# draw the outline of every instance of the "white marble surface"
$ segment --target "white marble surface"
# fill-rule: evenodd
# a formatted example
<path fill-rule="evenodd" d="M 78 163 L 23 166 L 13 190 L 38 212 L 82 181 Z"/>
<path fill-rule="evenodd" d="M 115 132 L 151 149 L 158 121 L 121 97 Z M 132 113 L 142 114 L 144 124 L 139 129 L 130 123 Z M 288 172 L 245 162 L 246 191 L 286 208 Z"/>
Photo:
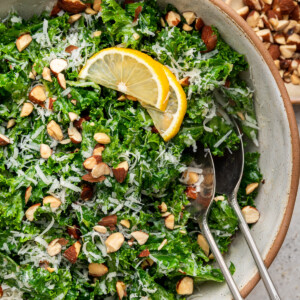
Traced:
<path fill-rule="evenodd" d="M 296 300 L 300 299 L 300 262 L 299 264 L 300 256 L 300 185 L 299 187 L 298 193 L 293 215 L 289 229 L 283 245 L 273 263 L 269 269 L 272 278 L 277 288 L 282 300 Z M 247 300 L 262 300 L 269 299 L 266 291 L 261 280 L 255 288 L 247 298 Z M 300 129 L 300 105 L 294 107 L 299 129 Z"/>

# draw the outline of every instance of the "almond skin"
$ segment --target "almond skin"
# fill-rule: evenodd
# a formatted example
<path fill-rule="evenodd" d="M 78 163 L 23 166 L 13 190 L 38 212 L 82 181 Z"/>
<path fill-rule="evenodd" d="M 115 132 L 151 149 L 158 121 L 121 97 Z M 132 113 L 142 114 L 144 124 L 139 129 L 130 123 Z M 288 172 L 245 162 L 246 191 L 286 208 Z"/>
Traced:
<path fill-rule="evenodd" d="M 67 229 L 67 233 L 72 237 L 77 240 L 79 240 L 81 236 L 80 228 L 76 225 L 72 225 L 74 226 L 68 226 Z"/>
<path fill-rule="evenodd" d="M 217 42 L 217 37 L 215 33 L 213 31 L 211 27 L 212 26 L 204 26 L 202 30 L 202 32 L 201 37 L 205 44 L 207 49 L 207 52 L 209 52 L 215 49 Z"/>
<path fill-rule="evenodd" d="M 197 198 L 197 194 L 196 189 L 195 187 L 187 187 L 187 189 L 185 191 L 187 197 L 194 200 Z"/>
<path fill-rule="evenodd" d="M 87 184 L 86 184 L 82 187 L 81 198 L 82 200 L 87 201 L 91 199 L 92 199 L 93 195 L 93 187 Z"/>
<path fill-rule="evenodd" d="M 204 26 L 205 25 L 203 20 L 201 18 L 197 18 L 195 24 L 195 30 L 200 31 Z"/>
<path fill-rule="evenodd" d="M 112 169 L 114 176 L 119 183 L 123 183 L 126 178 L 126 177 L 128 173 L 129 166 L 127 161 L 123 161 L 125 162 L 120 163 L 117 167 Z"/>
<path fill-rule="evenodd" d="M 142 250 L 140 254 L 139 253 L 138 257 L 148 257 L 150 255 L 150 251 L 147 249 L 143 250 Z"/>
<path fill-rule="evenodd" d="M 274 44 L 272 44 L 269 48 L 269 50 L 268 48 L 269 53 L 273 59 L 274 60 L 278 59 L 280 56 L 280 50 L 278 45 Z"/>
<path fill-rule="evenodd" d="M 73 45 L 69 45 L 69 46 L 65 48 L 65 52 L 66 52 L 71 54 L 72 52 L 73 51 L 77 49 L 78 49 L 78 47 Z"/>
<path fill-rule="evenodd" d="M 86 174 L 82 176 L 82 179 L 85 181 L 92 183 L 101 182 L 105 180 L 106 178 L 105 176 L 101 176 L 98 178 L 91 177 L 93 176 L 89 173 L 90 174 Z"/>
<path fill-rule="evenodd" d="M 97 223 L 102 226 L 109 227 L 110 229 L 111 230 L 115 230 L 116 226 L 115 226 L 117 223 L 117 215 L 111 215 L 104 217 Z"/>

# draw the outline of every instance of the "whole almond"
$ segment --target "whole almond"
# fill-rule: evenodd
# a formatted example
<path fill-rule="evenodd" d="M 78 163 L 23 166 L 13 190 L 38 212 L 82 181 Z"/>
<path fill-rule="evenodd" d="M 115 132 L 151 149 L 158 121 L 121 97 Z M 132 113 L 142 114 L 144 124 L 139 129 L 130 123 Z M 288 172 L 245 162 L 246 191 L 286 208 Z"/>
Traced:
<path fill-rule="evenodd" d="M 50 147 L 49 146 L 45 144 L 41 144 L 40 147 L 40 154 L 43 159 L 47 159 L 52 155 L 52 151 Z"/>
<path fill-rule="evenodd" d="M 20 117 L 25 117 L 29 116 L 32 112 L 34 108 L 33 104 L 28 102 L 24 103 L 21 110 Z"/>
<path fill-rule="evenodd" d="M 61 141 L 63 140 L 63 134 L 60 126 L 53 120 L 52 120 L 48 123 L 47 127 L 47 131 L 50 136 L 56 140 Z"/>
<path fill-rule="evenodd" d="M 100 277 L 108 273 L 108 269 L 106 265 L 102 263 L 90 263 L 88 268 L 89 270 L 89 275 L 93 277 Z"/>
<path fill-rule="evenodd" d="M 95 133 L 94 135 L 94 139 L 99 143 L 102 144 L 106 145 L 104 144 L 109 144 L 111 141 L 110 137 L 107 134 L 103 133 Z"/>
<path fill-rule="evenodd" d="M 149 237 L 149 234 L 142 231 L 135 231 L 130 234 L 135 238 L 139 245 L 144 245 L 147 241 Z"/>
<path fill-rule="evenodd" d="M 123 244 L 125 239 L 124 238 L 123 234 L 119 232 L 111 234 L 107 239 L 106 238 L 105 244 L 107 248 L 107 253 L 111 253 L 115 252 L 119 250 Z"/>

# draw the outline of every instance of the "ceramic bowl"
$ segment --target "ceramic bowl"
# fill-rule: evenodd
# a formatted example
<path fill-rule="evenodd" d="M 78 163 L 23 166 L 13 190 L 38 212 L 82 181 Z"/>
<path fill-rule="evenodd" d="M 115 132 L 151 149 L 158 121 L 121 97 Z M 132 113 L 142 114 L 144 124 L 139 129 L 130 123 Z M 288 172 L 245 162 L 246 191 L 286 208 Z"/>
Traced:
<path fill-rule="evenodd" d="M 197 15 L 202 17 L 207 24 L 216 26 L 227 43 L 239 52 L 246 55 L 250 68 L 243 76 L 255 91 L 255 106 L 260 129 L 259 136 L 259 150 L 261 154 L 260 165 L 266 183 L 260 187 L 257 199 L 257 206 L 261 214 L 260 220 L 252 228 L 252 234 L 263 257 L 267 266 L 272 263 L 281 246 L 287 231 L 291 219 L 299 181 L 300 156 L 299 151 L 299 138 L 296 120 L 286 89 L 271 58 L 260 41 L 252 30 L 240 16 L 232 9 L 220 0 L 159 0 L 163 7 L 167 2 L 175 5 L 181 12 L 189 10 L 195 11 Z M 239 233 L 233 242 L 229 252 L 225 257 L 228 264 L 231 260 L 237 268 L 234 277 L 244 297 L 251 291 L 259 280 L 259 276 L 252 257 L 242 236 Z M 25 17 L 40 12 L 52 3 L 48 0 L 26 0 L 22 1 L 16 0 L 0 0 L 0 17 L 4 17 L 12 7 Z M 194 295 L 190 299 L 221 300 L 232 299 L 226 284 L 212 283 L 204 283 L 195 289 Z"/>

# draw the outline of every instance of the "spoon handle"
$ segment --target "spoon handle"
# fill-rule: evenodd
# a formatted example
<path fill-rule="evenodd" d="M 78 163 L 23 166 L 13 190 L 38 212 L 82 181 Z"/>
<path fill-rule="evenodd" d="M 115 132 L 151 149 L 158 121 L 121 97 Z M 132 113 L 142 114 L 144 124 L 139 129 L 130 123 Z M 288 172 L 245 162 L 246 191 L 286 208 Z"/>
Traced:
<path fill-rule="evenodd" d="M 262 279 L 269 295 L 270 299 L 275 300 L 280 300 L 279 294 L 278 294 L 270 276 L 266 267 L 257 248 L 256 244 L 250 232 L 250 231 L 249 227 L 244 218 L 236 198 L 236 194 L 232 194 L 234 195 L 231 195 L 229 200 L 233 209 L 234 209 L 239 220 L 239 227 L 243 234 L 246 240 L 259 271 Z"/>
<path fill-rule="evenodd" d="M 229 270 L 219 249 L 210 231 L 208 224 L 205 219 L 199 224 L 202 232 L 203 232 L 206 239 L 215 258 L 218 263 L 226 281 L 234 299 L 235 300 L 243 300 L 243 299 L 240 294 L 239 290 Z"/>

